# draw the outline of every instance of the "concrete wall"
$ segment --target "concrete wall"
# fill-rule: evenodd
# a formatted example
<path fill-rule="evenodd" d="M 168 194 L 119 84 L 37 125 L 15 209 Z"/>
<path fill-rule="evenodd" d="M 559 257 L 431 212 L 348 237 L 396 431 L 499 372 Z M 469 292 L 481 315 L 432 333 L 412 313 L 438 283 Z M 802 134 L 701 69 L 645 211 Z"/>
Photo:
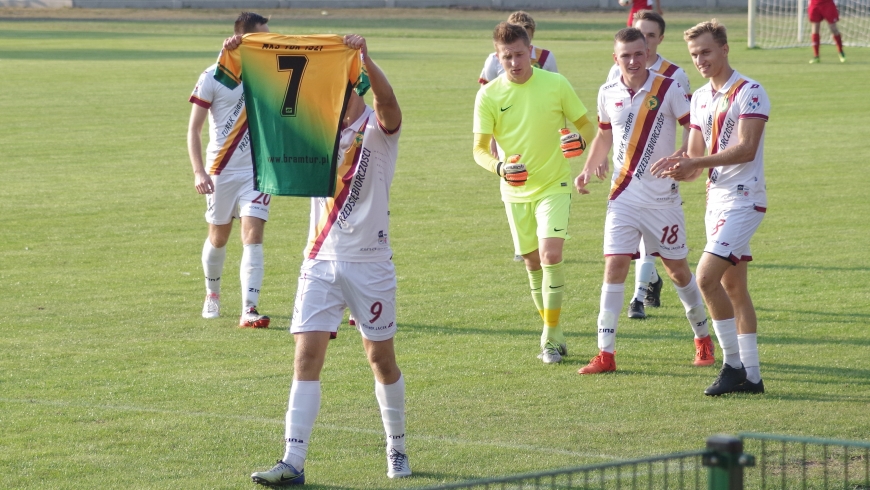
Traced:
<path fill-rule="evenodd" d="M 256 9 L 275 8 L 346 8 L 350 7 L 363 8 L 411 8 L 444 7 L 489 8 L 503 10 L 530 9 L 625 9 L 617 4 L 617 0 L 0 0 L 0 7 L 41 7 L 46 8 L 59 7 L 96 8 L 199 8 Z M 662 0 L 664 9 L 679 8 L 747 8 L 747 0 Z"/>

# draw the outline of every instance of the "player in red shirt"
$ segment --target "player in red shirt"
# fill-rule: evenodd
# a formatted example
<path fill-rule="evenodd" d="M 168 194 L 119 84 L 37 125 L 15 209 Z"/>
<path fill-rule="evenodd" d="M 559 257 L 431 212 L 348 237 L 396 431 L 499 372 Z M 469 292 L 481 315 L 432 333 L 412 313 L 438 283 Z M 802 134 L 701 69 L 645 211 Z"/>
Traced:
<path fill-rule="evenodd" d="M 618 0 L 620 5 L 625 6 L 632 5 L 628 16 L 627 27 L 631 27 L 633 26 L 635 14 L 639 11 L 644 10 L 652 10 L 661 15 L 663 14 L 660 4 L 660 0 Z"/>
<path fill-rule="evenodd" d="M 814 56 L 809 63 L 819 63 L 820 28 L 820 24 L 823 19 L 828 23 L 833 39 L 837 47 L 840 62 L 846 61 L 840 32 L 837 27 L 839 16 L 838 10 L 834 0 L 809 0 L 808 7 L 808 16 L 811 23 L 811 39 Z"/>

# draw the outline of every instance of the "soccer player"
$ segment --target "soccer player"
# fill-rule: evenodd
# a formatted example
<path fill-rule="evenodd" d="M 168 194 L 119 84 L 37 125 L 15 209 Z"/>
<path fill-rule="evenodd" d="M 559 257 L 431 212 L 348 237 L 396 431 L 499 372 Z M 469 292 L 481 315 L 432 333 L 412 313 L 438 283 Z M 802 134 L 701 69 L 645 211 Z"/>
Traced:
<path fill-rule="evenodd" d="M 692 180 L 708 169 L 706 221 L 707 243 L 696 270 L 699 286 L 713 321 L 713 326 L 724 355 L 724 363 L 716 381 L 705 390 L 706 395 L 715 396 L 733 392 L 764 393 L 764 385 L 760 373 L 757 343 L 757 317 L 747 286 L 748 262 L 752 260 L 749 242 L 765 215 L 767 201 L 763 162 L 764 132 L 770 109 L 770 101 L 763 87 L 757 82 L 742 75 L 731 67 L 728 58 L 729 48 L 725 26 L 714 19 L 691 28 L 684 35 L 692 60 L 701 75 L 710 81 L 694 93 L 691 104 L 691 131 L 687 154 L 658 160 L 651 169 L 654 175 L 679 181 Z"/>
<path fill-rule="evenodd" d="M 634 27 L 640 30 L 646 39 L 649 52 L 646 67 L 653 72 L 676 80 L 690 98 L 691 90 L 688 77 L 685 71 L 675 64 L 665 59 L 657 52 L 657 48 L 663 40 L 666 24 L 662 16 L 651 10 L 641 10 L 634 15 Z M 627 312 L 627 317 L 638 319 L 646 318 L 645 306 L 660 307 L 660 294 L 663 286 L 663 282 L 655 267 L 656 255 L 646 254 L 643 240 L 639 250 L 641 256 L 635 263 L 635 292 Z M 607 82 L 615 81 L 620 78 L 621 72 L 618 63 L 613 65 L 607 77 Z M 683 144 L 687 144 L 689 132 L 687 128 L 683 133 Z M 606 172 L 607 159 L 604 163 Z"/>
<path fill-rule="evenodd" d="M 530 48 L 530 61 L 533 67 L 540 68 L 554 73 L 558 73 L 555 57 L 549 50 L 532 45 Z M 481 85 L 485 85 L 505 72 L 498 58 L 498 53 L 494 52 L 489 55 L 485 61 L 484 66 L 478 81 Z M 509 16 L 507 22 L 523 26 L 528 32 L 530 43 L 534 36 L 536 28 L 536 24 L 533 18 L 525 11 L 516 11 Z M 495 156 L 499 155 L 495 139 L 493 139 L 490 148 L 491 153 Z M 524 261 L 521 255 L 515 255 L 514 260 L 518 262 Z"/>
<path fill-rule="evenodd" d="M 321 403 L 321 373 L 331 332 L 336 332 L 346 306 L 351 310 L 375 379 L 375 392 L 386 434 L 387 474 L 390 478 L 410 476 L 411 472 L 405 446 L 405 381 L 396 362 L 393 339 L 396 332 L 396 278 L 389 238 L 389 193 L 396 163 L 402 114 L 393 90 L 384 73 L 368 55 L 365 38 L 348 34 L 344 39 L 348 47 L 360 50 L 373 92 L 373 104 L 370 108 L 358 94 L 351 94 L 341 131 L 340 151 L 345 157 L 338 169 L 335 197 L 312 198 L 309 241 L 301 268 L 291 327 L 296 342 L 293 380 L 290 391 L 285 431 L 285 453 L 272 469 L 251 474 L 254 482 L 269 485 L 297 485 L 305 482 L 304 465 L 312 431 Z"/>
<path fill-rule="evenodd" d="M 635 21 L 637 12 L 644 10 L 652 10 L 661 15 L 663 14 L 660 4 L 660 0 L 619 0 L 620 5 L 626 6 L 631 4 L 631 8 L 627 20 L 627 27 L 631 27 Z"/>
<path fill-rule="evenodd" d="M 207 210 L 205 216 L 209 229 L 202 253 L 202 262 L 205 275 L 206 293 L 202 314 L 203 318 L 217 318 L 220 314 L 220 294 L 221 278 L 226 255 L 226 244 L 232 229 L 232 218 L 240 218 L 243 251 L 240 268 L 242 299 L 242 310 L 239 327 L 267 328 L 271 318 L 258 313 L 257 308 L 264 272 L 262 247 L 265 223 L 268 219 L 271 196 L 255 190 L 250 137 L 246 123 L 239 125 L 239 117 L 245 110 L 243 86 L 230 90 L 216 81 L 213 76 L 215 64 L 202 73 L 189 100 L 192 104 L 187 137 L 189 157 L 194 171 L 196 192 L 206 195 Z M 255 13 L 244 12 L 235 20 L 234 31 L 237 35 L 256 32 L 268 32 L 267 19 Z M 203 162 L 201 131 L 208 117 L 210 139 L 207 147 L 206 166 Z"/>
<path fill-rule="evenodd" d="M 531 45 L 527 31 L 520 25 L 502 22 L 494 29 L 493 40 L 504 73 L 479 89 L 475 102 L 473 125 L 474 139 L 473 155 L 477 164 L 502 178 L 501 193 L 513 239 L 515 253 L 522 256 L 527 270 L 534 304 L 544 323 L 539 357 L 545 364 L 558 363 L 567 352 L 565 336 L 559 323 L 564 287 L 564 271 L 562 261 L 563 243 L 569 236 L 567 231 L 571 196 L 569 156 L 580 155 L 586 144 L 580 135 L 564 128 L 565 119 L 572 121 L 579 132 L 592 133 L 592 125 L 586 116 L 587 110 L 563 75 L 533 67 L 529 61 Z M 489 150 L 493 136 L 499 141 L 499 157 L 495 159 Z"/>
<path fill-rule="evenodd" d="M 661 257 L 666 270 L 673 282 L 695 335 L 696 355 L 694 365 L 699 366 L 713 365 L 713 346 L 700 292 L 688 265 L 685 226 L 678 183 L 670 179 L 658 179 L 649 173 L 649 166 L 660 158 L 674 154 L 678 125 L 689 126 L 689 98 L 676 80 L 659 75 L 647 67 L 648 50 L 646 38 L 641 30 L 630 27 L 619 30 L 614 39 L 614 60 L 620 67 L 621 79 L 602 85 L 598 97 L 599 132 L 592 143 L 585 168 L 575 180 L 575 186 L 580 194 L 588 194 L 586 187 L 593 174 L 600 174 L 595 164 L 605 158 L 615 141 L 614 170 L 606 217 L 604 243 L 605 267 L 598 320 L 598 355 L 586 366 L 579 370 L 579 374 L 594 374 L 615 371 L 615 341 L 618 319 L 624 300 L 624 284 L 632 259 L 638 252 L 639 242 L 644 242 L 646 250 Z M 679 153 L 686 150 L 685 143 Z"/>
<path fill-rule="evenodd" d="M 840 62 L 846 62 L 841 35 L 837 27 L 837 23 L 839 20 L 839 15 L 837 6 L 834 0 L 809 0 L 807 11 L 809 19 L 811 23 L 811 40 L 814 56 L 809 63 L 819 63 L 820 29 L 820 24 L 823 19 L 827 22 L 838 51 L 838 55 Z"/>
<path fill-rule="evenodd" d="M 555 57 L 549 50 L 531 45 L 530 48 L 530 61 L 532 66 L 546 70 L 554 73 L 558 73 Z M 485 60 L 484 66 L 478 81 L 481 85 L 485 85 L 499 76 L 504 73 L 504 69 L 498 57 L 498 52 L 493 52 Z M 516 11 L 510 15 L 507 21 L 508 23 L 520 25 L 526 29 L 530 42 L 531 42 L 534 36 L 536 28 L 536 24 L 533 18 L 525 11 Z"/>

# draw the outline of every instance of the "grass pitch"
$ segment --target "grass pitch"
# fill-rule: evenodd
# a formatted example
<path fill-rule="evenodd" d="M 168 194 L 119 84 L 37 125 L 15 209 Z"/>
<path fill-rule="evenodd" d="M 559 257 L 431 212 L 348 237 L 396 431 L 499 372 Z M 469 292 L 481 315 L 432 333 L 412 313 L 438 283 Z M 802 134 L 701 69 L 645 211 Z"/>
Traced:
<path fill-rule="evenodd" d="M 718 15 L 730 28 L 732 66 L 764 84 L 774 104 L 765 141 L 770 210 L 753 242 L 750 286 L 759 316 L 759 345 L 767 395 L 708 398 L 700 394 L 719 368 L 692 368 L 692 337 L 673 288 L 666 286 L 662 306 L 643 321 L 620 320 L 617 374 L 582 378 L 574 373 L 596 353 L 595 324 L 603 265 L 601 250 L 607 184 L 593 185 L 591 196 L 574 196 L 570 241 L 566 243 L 567 287 L 563 317 L 571 354 L 560 366 L 543 366 L 536 358 L 540 326 L 527 292 L 525 273 L 513 256 L 496 179 L 471 160 L 471 122 L 477 75 L 491 47 L 490 31 L 506 12 L 429 10 L 269 11 L 274 33 L 362 33 L 395 87 L 405 118 L 392 201 L 392 235 L 399 278 L 399 361 L 406 376 L 409 446 L 414 478 L 388 481 L 372 379 L 356 333 L 345 326 L 331 347 L 323 375 L 323 407 L 315 429 L 306 471 L 313 488 L 398 488 L 556 468 L 698 448 L 713 433 L 747 431 L 864 439 L 870 430 L 870 319 L 867 176 L 866 81 L 870 76 L 870 50 L 850 49 L 847 64 L 834 63 L 833 48 L 822 46 L 823 64 L 808 66 L 809 50 L 746 50 L 744 13 Z M 274 318 L 267 331 L 237 330 L 239 240 L 230 241 L 223 286 L 223 318 L 212 322 L 200 319 L 203 283 L 199 255 L 206 231 L 203 199 L 195 193 L 185 145 L 189 95 L 200 72 L 214 61 L 236 11 L 28 10 L 0 9 L 0 107 L 6 119 L 0 137 L 0 224 L 0 486 L 7 488 L 248 488 L 250 471 L 269 467 L 282 453 L 283 420 L 292 367 L 293 343 L 287 331 L 308 219 L 307 200 L 276 197 L 266 233 L 266 272 L 260 310 Z M 623 25 L 625 13 L 533 12 L 539 26 L 535 42 L 555 52 L 559 67 L 591 110 L 610 63 L 612 33 Z M 663 55 L 686 68 L 695 89 L 703 83 L 690 63 L 680 32 L 712 13 L 669 13 Z M 703 183 L 682 186 L 693 265 L 703 249 Z"/>

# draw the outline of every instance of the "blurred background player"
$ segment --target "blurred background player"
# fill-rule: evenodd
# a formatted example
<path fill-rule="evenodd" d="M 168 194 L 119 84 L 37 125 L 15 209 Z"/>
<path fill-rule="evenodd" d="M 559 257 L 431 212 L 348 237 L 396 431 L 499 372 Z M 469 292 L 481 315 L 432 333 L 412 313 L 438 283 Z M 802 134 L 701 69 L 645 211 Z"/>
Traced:
<path fill-rule="evenodd" d="M 627 27 L 631 27 L 635 21 L 635 16 L 637 12 L 644 10 L 652 10 L 660 15 L 664 14 L 660 5 L 660 0 L 618 0 L 620 5 L 625 6 L 632 5 L 627 20 Z"/>
<path fill-rule="evenodd" d="M 389 194 L 397 157 L 402 114 L 393 90 L 385 75 L 368 55 L 365 39 L 357 35 L 348 35 L 343 38 L 347 47 L 360 50 L 369 79 L 373 96 L 372 107 L 367 106 L 363 98 L 355 93 L 350 95 L 340 135 L 340 154 L 345 156 L 337 171 L 336 195 L 328 198 L 312 198 L 309 241 L 301 268 L 291 327 L 295 340 L 294 374 L 289 397 L 285 431 L 285 454 L 272 469 L 251 474 L 252 481 L 271 486 L 297 485 L 305 483 L 304 467 L 311 435 L 321 404 L 320 374 L 324 364 L 331 331 L 336 333 L 346 307 L 351 310 L 375 379 L 375 392 L 386 434 L 387 476 L 393 478 L 411 476 L 411 471 L 405 447 L 405 382 L 396 360 L 393 340 L 396 332 L 396 277 L 389 240 Z M 351 196 L 351 192 L 340 192 L 351 187 L 358 192 L 357 199 L 349 212 L 340 216 L 331 213 L 331 209 L 343 209 Z"/>
<path fill-rule="evenodd" d="M 530 62 L 532 66 L 538 68 L 555 73 L 558 73 L 555 57 L 550 51 L 543 48 L 530 45 Z M 485 85 L 496 78 L 505 71 L 499 60 L 498 53 L 494 52 L 486 58 L 483 69 L 478 80 L 481 85 Z M 526 29 L 531 44 L 536 30 L 536 24 L 533 18 L 525 11 L 516 11 L 510 15 L 507 21 L 509 23 L 519 25 Z"/>
<path fill-rule="evenodd" d="M 226 244 L 232 229 L 232 218 L 240 218 L 243 251 L 240 268 L 242 311 L 239 327 L 265 328 L 269 326 L 270 317 L 258 314 L 257 307 L 264 274 L 263 243 L 264 225 L 268 218 L 271 196 L 255 190 L 250 138 L 246 120 L 244 94 L 242 84 L 232 90 L 217 82 L 213 76 L 216 65 L 212 65 L 202 73 L 189 100 L 193 104 L 187 134 L 188 150 L 195 177 L 195 190 L 206 196 L 207 208 L 205 215 L 209 230 L 202 252 L 202 262 L 205 275 L 206 293 L 202 314 L 203 318 L 218 318 L 220 311 L 220 292 L 221 278 L 226 255 Z M 267 19 L 255 13 L 243 12 L 235 22 L 234 33 L 238 35 L 256 32 L 268 32 Z M 201 133 L 206 117 L 209 123 L 209 142 L 207 148 L 206 167 L 203 163 Z"/>
<path fill-rule="evenodd" d="M 764 385 L 760 373 L 757 339 L 757 317 L 748 289 L 747 279 L 748 262 L 752 260 L 750 241 L 765 215 L 767 204 L 763 159 L 764 133 L 771 105 L 764 89 L 759 83 L 742 75 L 731 67 L 728 58 L 729 49 L 725 26 L 714 20 L 698 24 L 684 33 L 689 52 L 697 69 L 709 82 L 694 92 L 691 104 L 691 131 L 687 155 L 662 159 L 653 165 L 652 174 L 681 181 L 694 179 L 708 168 L 706 217 L 707 243 L 696 270 L 698 282 L 724 355 L 723 366 L 716 380 L 704 391 L 709 397 L 733 392 L 764 393 Z"/>
<path fill-rule="evenodd" d="M 564 285 L 562 252 L 568 226 L 571 194 L 569 157 L 579 155 L 586 146 L 580 135 L 567 130 L 563 133 L 565 119 L 573 121 L 578 130 L 592 136 L 592 125 L 587 118 L 587 110 L 565 77 L 531 66 L 531 44 L 527 31 L 520 25 L 503 22 L 497 25 L 493 33 L 493 42 L 504 73 L 479 89 L 475 102 L 473 126 L 474 138 L 473 156 L 477 164 L 502 178 L 500 189 L 513 239 L 515 252 L 523 257 L 528 274 L 534 304 L 544 323 L 539 357 L 545 363 L 558 363 L 567 352 L 565 337 L 560 324 Z M 499 155 L 496 159 L 489 150 L 493 136 L 499 141 Z"/>
<path fill-rule="evenodd" d="M 820 24 L 823 19 L 827 22 L 833 39 L 837 48 L 840 62 L 846 62 L 841 35 L 837 27 L 837 23 L 839 20 L 839 15 L 837 6 L 834 0 L 809 0 L 807 11 L 809 19 L 811 23 L 811 42 L 814 56 L 809 63 L 820 63 L 819 53 L 820 39 Z"/>
<path fill-rule="evenodd" d="M 595 162 L 601 162 L 616 141 L 614 153 L 614 170 L 606 217 L 604 243 L 605 267 L 598 320 L 598 345 L 600 352 L 587 366 L 579 370 L 579 374 L 595 374 L 617 370 L 614 355 L 618 318 L 624 302 L 624 284 L 632 259 L 637 254 L 639 242 L 650 252 L 661 256 L 666 270 L 674 283 L 695 337 L 696 355 L 694 363 L 697 367 L 714 364 L 712 341 L 710 337 L 702 297 L 688 265 L 685 224 L 678 184 L 674 180 L 657 178 L 649 172 L 649 166 L 661 158 L 673 155 L 679 126 L 688 127 L 690 104 L 685 91 L 676 80 L 658 75 L 648 67 L 647 59 L 649 55 L 646 38 L 641 30 L 631 27 L 620 30 L 615 36 L 613 56 L 621 71 L 619 79 L 601 85 L 597 101 L 599 128 L 590 150 L 584 170 L 574 181 L 579 193 L 588 194 L 586 187 L 593 174 L 603 178 Z M 677 154 L 681 154 L 687 149 L 684 143 Z"/>
<path fill-rule="evenodd" d="M 555 57 L 549 50 L 531 45 L 530 48 L 530 61 L 533 67 L 540 68 L 554 73 L 558 73 Z M 489 55 L 485 61 L 484 66 L 478 81 L 481 85 L 485 85 L 505 72 L 499 60 L 498 53 L 493 52 Z M 532 41 L 536 30 L 536 24 L 533 18 L 525 11 L 516 11 L 509 16 L 507 22 L 521 26 L 526 29 L 530 42 Z M 491 145 L 491 151 L 493 155 L 497 157 L 498 153 L 496 140 L 493 139 Z M 524 261 L 521 255 L 515 255 L 514 260 L 518 262 Z"/>
<path fill-rule="evenodd" d="M 666 25 L 663 18 L 660 14 L 650 10 L 637 11 L 634 17 L 634 27 L 638 29 L 644 34 L 649 51 L 646 67 L 656 74 L 675 79 L 684 90 L 687 96 L 691 97 L 691 90 L 688 77 L 684 70 L 675 64 L 665 59 L 656 50 L 663 40 Z M 639 319 L 646 318 L 645 307 L 657 307 L 661 306 L 660 295 L 663 285 L 663 281 L 655 267 L 656 256 L 646 253 L 643 240 L 639 248 L 640 258 L 635 261 L 635 292 L 627 312 L 629 318 Z M 610 82 L 620 78 L 621 74 L 618 62 L 612 66 L 606 81 Z M 689 132 L 687 127 L 683 132 L 682 145 L 687 145 Z M 610 173 L 607 167 L 607 158 L 603 160 L 604 174 Z"/>

